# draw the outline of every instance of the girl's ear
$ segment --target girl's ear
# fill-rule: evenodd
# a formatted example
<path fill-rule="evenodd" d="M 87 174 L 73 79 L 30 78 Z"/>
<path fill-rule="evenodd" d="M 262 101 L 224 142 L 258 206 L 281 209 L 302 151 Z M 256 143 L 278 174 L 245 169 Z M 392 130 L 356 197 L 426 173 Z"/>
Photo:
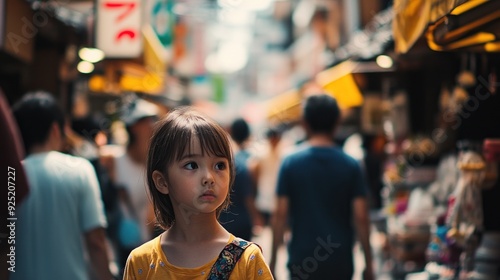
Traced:
<path fill-rule="evenodd" d="M 168 187 L 167 182 L 164 176 L 160 171 L 156 170 L 152 172 L 152 178 L 155 184 L 156 189 L 161 193 L 164 194 L 169 194 L 169 190 Z"/>

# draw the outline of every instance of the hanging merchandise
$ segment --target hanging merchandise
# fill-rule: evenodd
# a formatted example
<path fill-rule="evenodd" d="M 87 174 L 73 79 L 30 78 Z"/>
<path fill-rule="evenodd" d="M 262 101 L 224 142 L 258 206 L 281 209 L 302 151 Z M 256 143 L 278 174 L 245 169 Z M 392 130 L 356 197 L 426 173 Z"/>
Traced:
<path fill-rule="evenodd" d="M 473 269 L 473 259 L 474 253 L 478 245 L 478 233 L 482 231 L 483 227 L 483 217 L 481 193 L 481 187 L 484 181 L 486 166 L 481 154 L 473 150 L 468 150 L 460 154 L 457 166 L 460 170 L 460 176 L 457 187 L 450 200 L 454 201 L 449 209 L 449 215 L 447 220 L 449 228 L 447 237 L 456 242 L 463 251 L 460 257 L 460 266 L 463 273 L 467 273 Z"/>
<path fill-rule="evenodd" d="M 500 157 L 500 139 L 485 139 L 483 143 L 483 154 L 486 163 L 485 180 L 482 191 L 483 203 L 483 218 L 484 230 L 482 235 L 481 242 L 474 255 L 474 270 L 470 276 L 474 279 L 497 279 L 500 275 L 500 205 L 498 200 L 500 196 L 500 182 L 498 178 Z"/>
<path fill-rule="evenodd" d="M 446 236 L 448 229 L 445 223 L 445 215 L 442 215 L 437 218 L 436 224 L 432 225 L 431 234 L 431 241 L 430 241 L 426 251 L 426 258 L 428 262 L 434 262 L 442 264 L 443 263 L 448 263 L 449 259 L 448 246 L 448 240 Z"/>

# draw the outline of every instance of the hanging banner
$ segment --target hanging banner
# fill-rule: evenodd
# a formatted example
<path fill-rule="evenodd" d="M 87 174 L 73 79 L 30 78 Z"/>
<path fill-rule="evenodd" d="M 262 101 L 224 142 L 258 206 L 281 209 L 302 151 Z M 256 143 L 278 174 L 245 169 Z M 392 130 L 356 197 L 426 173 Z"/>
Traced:
<path fill-rule="evenodd" d="M 97 19 L 96 44 L 97 48 L 103 50 L 107 58 L 137 58 L 142 52 L 141 17 L 141 0 L 97 0 Z"/>

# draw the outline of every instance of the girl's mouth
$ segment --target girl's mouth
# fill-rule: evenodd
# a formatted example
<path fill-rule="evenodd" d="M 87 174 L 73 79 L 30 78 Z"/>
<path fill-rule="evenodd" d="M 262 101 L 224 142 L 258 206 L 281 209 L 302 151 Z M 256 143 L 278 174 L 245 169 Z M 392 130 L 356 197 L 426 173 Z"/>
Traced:
<path fill-rule="evenodd" d="M 202 194 L 201 198 L 205 200 L 209 200 L 211 201 L 215 199 L 216 197 L 213 191 L 207 191 Z"/>

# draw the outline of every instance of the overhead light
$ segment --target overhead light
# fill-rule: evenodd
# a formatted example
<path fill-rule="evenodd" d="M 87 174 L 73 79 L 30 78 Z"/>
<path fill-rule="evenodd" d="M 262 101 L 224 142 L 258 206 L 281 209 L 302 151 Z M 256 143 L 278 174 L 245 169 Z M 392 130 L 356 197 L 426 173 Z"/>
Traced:
<path fill-rule="evenodd" d="M 91 63 L 87 61 L 80 61 L 77 66 L 77 70 L 81 73 L 86 74 L 91 73 L 94 69 L 94 65 Z"/>
<path fill-rule="evenodd" d="M 85 61 L 92 63 L 96 63 L 104 59 L 105 55 L 103 51 L 99 49 L 95 48 L 81 48 L 78 53 L 80 58 Z"/>
<path fill-rule="evenodd" d="M 390 68 L 393 66 L 393 62 L 392 58 L 386 55 L 379 55 L 378 57 L 377 55 L 376 61 L 377 65 L 382 68 Z"/>

